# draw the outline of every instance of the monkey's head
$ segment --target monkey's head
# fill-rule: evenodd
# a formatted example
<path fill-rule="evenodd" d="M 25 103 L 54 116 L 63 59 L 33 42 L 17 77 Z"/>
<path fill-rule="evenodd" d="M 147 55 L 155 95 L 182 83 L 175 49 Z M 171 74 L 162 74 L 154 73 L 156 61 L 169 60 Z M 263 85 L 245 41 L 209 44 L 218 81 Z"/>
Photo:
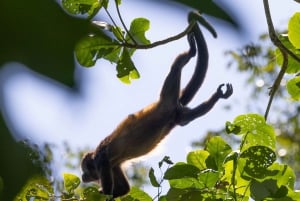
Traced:
<path fill-rule="evenodd" d="M 81 168 L 83 173 L 82 174 L 82 181 L 85 182 L 90 182 L 99 180 L 99 178 L 96 167 L 95 163 L 94 158 L 93 152 L 89 152 L 91 153 L 87 153 L 83 158 L 81 164 Z"/>

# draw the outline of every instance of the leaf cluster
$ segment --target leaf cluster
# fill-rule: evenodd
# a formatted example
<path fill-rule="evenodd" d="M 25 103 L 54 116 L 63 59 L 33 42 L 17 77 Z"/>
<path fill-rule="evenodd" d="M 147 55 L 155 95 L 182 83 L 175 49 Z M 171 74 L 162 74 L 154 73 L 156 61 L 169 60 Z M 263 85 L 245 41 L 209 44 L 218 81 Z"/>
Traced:
<path fill-rule="evenodd" d="M 186 162 L 179 162 L 174 165 L 168 156 L 158 163 L 160 170 L 165 163 L 167 166 L 166 172 L 161 172 L 162 178 L 157 178 L 152 167 L 149 172 L 149 178 L 152 186 L 159 189 L 158 194 L 156 197 L 159 201 L 183 201 L 190 200 L 201 201 L 216 200 L 223 201 L 228 200 L 245 201 L 251 198 L 255 200 L 300 200 L 300 193 L 294 190 L 295 180 L 295 175 L 292 169 L 287 165 L 276 162 L 275 145 L 275 132 L 271 125 L 267 124 L 262 116 L 255 114 L 238 115 L 232 122 L 226 122 L 226 128 L 227 132 L 235 135 L 241 136 L 241 142 L 238 150 L 233 150 L 231 146 L 224 141 L 220 136 L 213 137 L 208 140 L 204 149 L 190 152 L 187 156 Z M 80 183 L 80 179 L 76 176 L 71 174 L 64 174 L 64 189 L 62 195 L 56 197 L 53 193 L 53 188 L 49 185 L 49 181 L 41 178 L 34 178 L 25 185 L 23 191 L 18 195 L 16 199 L 31 200 L 51 200 L 55 198 L 62 200 L 81 200 L 98 201 L 110 199 L 109 196 L 102 195 L 95 186 L 79 187 Z M 136 187 L 132 187 L 128 195 L 114 200 L 119 201 L 138 200 L 145 201 L 149 201 L 153 200 L 149 195 L 142 190 Z M 161 194 L 162 183 L 167 180 L 170 186 L 166 195 Z"/>

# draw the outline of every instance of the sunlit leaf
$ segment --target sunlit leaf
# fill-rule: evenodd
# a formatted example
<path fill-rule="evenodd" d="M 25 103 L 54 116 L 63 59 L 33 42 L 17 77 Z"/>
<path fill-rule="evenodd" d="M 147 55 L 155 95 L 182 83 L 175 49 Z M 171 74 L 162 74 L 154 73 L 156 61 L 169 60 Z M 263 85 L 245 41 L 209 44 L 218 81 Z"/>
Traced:
<path fill-rule="evenodd" d="M 300 71 L 300 63 L 294 59 L 290 56 L 288 56 L 288 67 L 286 71 L 286 73 L 292 74 L 297 73 Z M 289 39 L 286 35 L 280 35 L 279 38 L 286 48 L 287 48 L 297 56 L 300 58 L 300 50 L 295 48 L 291 43 Z M 283 63 L 283 58 L 281 53 L 280 52 L 278 48 L 275 51 L 276 56 L 276 60 L 279 65 L 281 66 Z"/>
<path fill-rule="evenodd" d="M 240 133 L 243 134 L 243 142 L 241 145 L 241 151 L 245 150 L 252 146 L 260 145 L 268 147 L 273 150 L 275 149 L 275 132 L 273 128 L 265 122 L 265 118 L 258 114 L 247 114 L 245 115 L 241 115 L 235 118 L 233 124 L 237 126 L 241 129 Z"/>
<path fill-rule="evenodd" d="M 103 201 L 107 200 L 107 196 L 106 196 L 103 194 L 99 193 L 99 190 L 97 188 L 93 187 L 88 187 L 84 189 L 82 193 L 82 197 L 84 200 L 91 201 Z"/>
<path fill-rule="evenodd" d="M 139 78 L 139 74 L 126 48 L 124 50 L 120 59 L 117 64 L 117 77 L 123 82 L 127 84 L 130 84 L 132 79 L 137 79 Z"/>
<path fill-rule="evenodd" d="M 199 173 L 200 173 L 200 170 L 196 167 L 192 165 L 188 164 L 180 163 L 181 164 L 177 164 L 170 168 L 165 172 L 164 179 L 170 180 L 171 179 L 175 179 L 186 178 L 190 177 L 193 178 L 197 178 Z"/>
<path fill-rule="evenodd" d="M 89 19 L 90 18 L 97 14 L 97 13 L 103 5 L 103 1 L 95 0 L 62 0 L 62 4 L 63 6 L 69 13 L 74 14 L 88 14 Z"/>
<path fill-rule="evenodd" d="M 79 186 L 80 182 L 80 178 L 75 175 L 66 173 L 63 175 L 64 183 L 64 187 L 66 191 L 70 194 L 74 192 L 75 189 Z"/>
<path fill-rule="evenodd" d="M 122 197 L 122 201 L 138 201 L 136 200 L 141 201 L 152 201 L 152 198 L 145 192 L 141 190 L 136 187 L 132 187 L 130 190 L 130 191 L 127 195 Z"/>
<path fill-rule="evenodd" d="M 150 44 L 150 41 L 146 38 L 145 33 L 150 27 L 150 21 L 144 18 L 137 18 L 132 21 L 129 32 L 130 32 L 130 34 L 133 38 L 138 44 Z M 127 34 L 126 39 L 128 40 L 132 39 Z"/>
<path fill-rule="evenodd" d="M 288 81 L 286 86 L 287 88 L 288 93 L 290 94 L 292 99 L 298 101 L 300 100 L 300 76 L 296 76 L 298 77 L 293 78 Z"/>
<path fill-rule="evenodd" d="M 49 181 L 45 178 L 40 176 L 35 176 L 37 177 L 30 178 L 28 182 L 24 185 L 20 193 L 15 197 L 15 201 L 24 200 L 51 200 L 51 196 L 55 195 L 52 187 Z"/>
<path fill-rule="evenodd" d="M 219 136 L 215 136 L 210 139 L 209 140 L 206 144 L 206 149 L 210 154 L 210 156 L 216 165 L 219 171 L 223 170 L 222 169 L 222 166 L 227 155 L 232 152 L 232 150 L 230 146 Z"/>
<path fill-rule="evenodd" d="M 288 25 L 288 36 L 290 41 L 293 45 L 295 48 L 300 49 L 300 12 L 296 12 L 290 19 Z"/>
<path fill-rule="evenodd" d="M 209 154 L 210 153 L 204 150 L 194 150 L 196 151 L 189 152 L 187 156 L 187 163 L 195 166 L 199 168 L 199 170 L 202 170 L 207 168 L 206 165 L 206 159 L 208 158 Z"/>
<path fill-rule="evenodd" d="M 98 35 L 96 36 L 89 36 L 82 39 L 77 45 L 75 49 L 75 51 L 76 57 L 78 61 L 82 66 L 89 67 L 94 66 L 97 60 L 97 59 L 102 58 L 111 54 L 114 50 L 114 49 L 118 48 L 117 44 L 111 39 L 104 35 Z"/>

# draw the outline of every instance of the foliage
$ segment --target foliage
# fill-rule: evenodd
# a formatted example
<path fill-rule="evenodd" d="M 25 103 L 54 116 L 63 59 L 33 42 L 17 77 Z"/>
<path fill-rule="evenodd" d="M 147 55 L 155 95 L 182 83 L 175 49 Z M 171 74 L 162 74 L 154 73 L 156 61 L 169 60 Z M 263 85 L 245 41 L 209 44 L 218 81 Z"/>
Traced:
<path fill-rule="evenodd" d="M 288 55 L 288 63 L 282 80 L 276 81 L 275 78 L 283 68 L 284 59 L 279 49 L 265 40 L 269 38 L 267 34 L 261 35 L 260 40 L 258 44 L 253 43 L 245 45 L 244 47 L 237 51 L 229 51 L 226 53 L 232 56 L 232 60 L 229 65 L 236 64 L 236 65 L 239 72 L 246 73 L 248 77 L 246 85 L 252 87 L 252 94 L 248 102 L 248 107 L 258 110 L 263 110 L 265 105 L 254 100 L 265 98 L 266 91 L 270 86 L 279 85 L 276 95 L 276 100 L 273 104 L 271 117 L 274 127 L 278 132 L 276 138 L 278 155 L 281 161 L 290 165 L 297 176 L 300 175 L 300 160 L 299 156 L 300 144 L 300 121 L 299 117 L 300 113 L 299 97 L 300 93 L 299 76 L 300 70 L 299 59 L 297 60 L 300 56 L 298 43 L 299 41 L 300 18 L 298 13 L 293 14 L 288 23 L 287 30 L 282 32 L 278 37 L 282 43 L 293 55 Z"/>
<path fill-rule="evenodd" d="M 294 191 L 295 179 L 295 175 L 292 169 L 287 165 L 276 162 L 275 133 L 271 125 L 267 124 L 262 116 L 255 114 L 245 114 L 237 117 L 231 122 L 226 122 L 226 129 L 228 132 L 241 137 L 241 142 L 238 150 L 233 150 L 231 146 L 224 141 L 220 136 L 213 137 L 208 140 L 203 150 L 196 150 L 188 153 L 186 162 L 179 162 L 175 164 L 167 157 L 158 163 L 160 170 L 165 163 L 167 168 L 160 179 L 156 177 L 152 167 L 149 172 L 149 178 L 153 187 L 158 188 L 158 194 L 156 198 L 161 201 L 164 200 L 176 201 L 197 200 L 249 200 L 250 197 L 255 200 L 300 200 L 300 192 Z M 51 200 L 55 197 L 61 200 L 105 200 L 110 197 L 99 193 L 95 187 L 78 187 L 81 181 L 77 176 L 69 174 L 64 174 L 64 194 L 60 196 L 54 196 L 52 188 L 43 180 L 35 180 L 28 183 L 18 197 L 25 197 L 28 199 Z M 136 187 L 132 187 L 128 195 L 114 200 L 118 201 L 137 200 L 144 201 L 153 200 L 149 195 Z M 168 181 L 170 188 L 166 194 L 162 196 L 162 182 Z"/>
<path fill-rule="evenodd" d="M 81 14 L 86 15 L 91 18 L 102 9 L 104 9 L 111 21 L 111 23 L 100 21 L 93 21 L 94 25 L 104 32 L 96 34 L 90 34 L 79 41 L 75 49 L 75 53 L 77 60 L 82 66 L 89 67 L 94 66 L 98 59 L 105 59 L 116 64 L 117 76 L 122 82 L 129 84 L 132 79 L 136 79 L 140 77 L 139 73 L 134 63 L 131 58 L 137 49 L 145 49 L 154 47 L 171 41 L 169 39 L 152 43 L 146 38 L 145 33 L 150 27 L 150 21 L 144 18 L 137 18 L 132 21 L 129 30 L 125 25 L 121 16 L 119 8 L 121 1 L 115 1 L 116 8 L 122 27 L 116 24 L 115 19 L 113 19 L 108 9 L 110 1 L 86 0 L 63 0 L 63 6 L 70 14 Z M 189 2 L 177 1 L 191 6 L 197 7 L 200 5 Z M 233 22 L 223 11 L 221 16 L 228 21 Z M 219 12 L 223 10 L 219 8 L 213 3 L 211 1 L 210 4 L 214 9 L 218 9 Z M 183 36 L 185 36 L 187 32 L 190 28 L 185 32 L 173 38 L 178 39 Z M 211 31 L 211 26 L 206 26 Z M 201 19 L 195 19 L 202 23 Z M 211 9 L 203 9 L 208 11 Z"/>

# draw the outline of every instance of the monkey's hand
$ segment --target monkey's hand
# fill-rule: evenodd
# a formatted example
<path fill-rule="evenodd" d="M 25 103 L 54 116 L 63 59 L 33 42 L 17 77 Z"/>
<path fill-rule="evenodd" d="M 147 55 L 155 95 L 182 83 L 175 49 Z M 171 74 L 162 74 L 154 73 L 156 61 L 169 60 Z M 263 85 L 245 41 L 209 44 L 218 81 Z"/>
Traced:
<path fill-rule="evenodd" d="M 220 98 L 226 99 L 230 97 L 231 96 L 233 92 L 233 88 L 231 84 L 227 83 L 226 86 L 226 90 L 227 91 L 223 92 L 222 87 L 226 84 L 223 84 L 219 85 L 218 89 L 217 90 L 217 96 Z"/>

